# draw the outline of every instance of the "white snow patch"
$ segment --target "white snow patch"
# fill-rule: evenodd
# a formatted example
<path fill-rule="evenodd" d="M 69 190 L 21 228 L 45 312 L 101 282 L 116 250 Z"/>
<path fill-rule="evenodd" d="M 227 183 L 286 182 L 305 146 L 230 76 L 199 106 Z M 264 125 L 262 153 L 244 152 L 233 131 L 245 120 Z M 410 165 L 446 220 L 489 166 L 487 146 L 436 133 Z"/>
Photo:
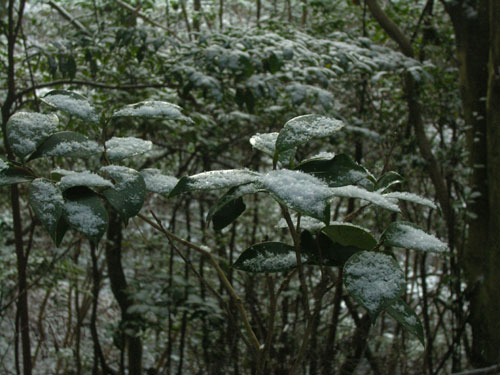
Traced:
<path fill-rule="evenodd" d="M 106 148 L 106 154 L 110 160 L 118 160 L 133 156 L 144 153 L 152 149 L 152 142 L 137 138 L 133 137 L 113 137 L 105 142 Z"/>
<path fill-rule="evenodd" d="M 260 175 L 258 173 L 243 169 L 234 169 L 232 170 L 217 170 L 200 173 L 189 177 L 188 187 L 194 190 L 203 190 L 222 189 L 245 184 L 257 181 Z"/>
<path fill-rule="evenodd" d="M 242 265 L 251 272 L 261 272 L 277 270 L 283 270 L 293 268 L 297 266 L 297 261 L 295 252 L 290 252 L 286 254 L 281 253 L 277 253 L 265 251 L 261 251 L 254 257 L 243 261 Z"/>
<path fill-rule="evenodd" d="M 69 201 L 65 203 L 64 208 L 66 216 L 70 224 L 78 230 L 87 235 L 92 236 L 98 235 L 103 225 L 107 224 L 106 223 L 103 218 L 99 215 L 93 212 L 91 208 L 85 205 L 75 202 Z"/>
<path fill-rule="evenodd" d="M 163 175 L 160 170 L 153 168 L 148 168 L 140 171 L 143 177 L 148 191 L 163 194 L 168 194 L 175 186 L 178 182 L 177 178 L 173 176 Z"/>
<path fill-rule="evenodd" d="M 188 119 L 181 113 L 181 109 L 178 105 L 162 101 L 144 101 L 142 102 L 128 105 L 114 113 L 111 117 L 132 117 L 155 118 L 166 118 L 175 120 L 180 119 Z"/>
<path fill-rule="evenodd" d="M 412 193 L 406 192 L 390 192 L 392 193 L 383 194 L 384 197 L 391 198 L 397 198 L 395 199 L 403 200 L 422 205 L 435 209 L 437 209 L 437 207 L 433 202 L 428 199 L 422 197 Z"/>
<path fill-rule="evenodd" d="M 109 181 L 98 175 L 89 171 L 82 172 L 78 172 L 70 173 L 62 177 L 59 183 L 61 189 L 64 190 L 77 186 L 84 186 L 104 188 L 108 187 L 113 188 L 113 184 Z"/>
<path fill-rule="evenodd" d="M 389 199 L 385 197 L 381 194 L 376 192 L 371 192 L 356 186 L 352 185 L 345 186 L 332 188 L 331 187 L 332 195 L 340 197 L 353 198 L 357 198 L 365 200 L 389 210 L 397 212 L 401 212 L 399 208 L 393 199 Z"/>
<path fill-rule="evenodd" d="M 394 265 L 392 257 L 381 253 L 369 252 L 363 252 L 353 259 L 347 262 L 344 269 L 345 274 L 346 286 L 350 292 L 359 297 L 365 307 L 370 311 L 376 311 L 380 309 L 385 302 L 398 297 L 404 285 L 404 275 L 402 270 Z"/>

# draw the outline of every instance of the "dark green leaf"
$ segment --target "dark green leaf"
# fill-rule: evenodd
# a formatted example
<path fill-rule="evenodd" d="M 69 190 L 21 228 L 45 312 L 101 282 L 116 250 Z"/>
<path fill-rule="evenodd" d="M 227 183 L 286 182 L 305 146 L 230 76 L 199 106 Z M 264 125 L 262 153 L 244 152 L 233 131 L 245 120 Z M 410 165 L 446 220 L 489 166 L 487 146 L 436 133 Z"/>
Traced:
<path fill-rule="evenodd" d="M 382 235 L 380 240 L 382 244 L 389 246 L 399 247 L 421 251 L 426 251 L 440 253 L 445 253 L 448 249 L 447 245 L 432 235 L 428 234 L 414 224 L 407 222 L 392 222 L 387 228 Z"/>
<path fill-rule="evenodd" d="M 124 222 L 127 223 L 128 219 L 138 214 L 144 202 L 146 194 L 146 187 L 144 179 L 140 173 L 133 169 L 121 166 L 110 165 L 101 168 L 101 172 L 106 174 L 113 179 L 115 183 L 115 187 L 104 190 L 103 194 L 111 205 L 119 214 Z"/>
<path fill-rule="evenodd" d="M 49 136 L 56 132 L 59 121 L 58 117 L 54 114 L 47 114 L 47 115 L 38 113 L 18 112 L 11 116 L 6 126 L 7 127 L 6 132 L 7 138 L 12 150 L 17 156 L 24 157 L 36 150 L 38 146 L 44 142 Z"/>
<path fill-rule="evenodd" d="M 102 200 L 94 193 L 90 189 L 83 187 L 75 187 L 64 192 L 65 203 L 64 206 L 64 215 L 69 225 L 74 229 L 82 233 L 95 243 L 97 244 L 102 237 L 106 230 L 109 220 L 107 212 Z"/>
<path fill-rule="evenodd" d="M 354 162 L 347 154 L 339 154 L 329 160 L 313 159 L 300 164 L 296 169 L 313 175 L 323 180 L 331 187 L 337 187 L 351 185 L 360 185 L 366 187 L 370 190 L 373 189 L 375 181 L 372 175 L 364 167 Z"/>
<path fill-rule="evenodd" d="M 303 231 L 301 237 L 301 246 L 304 254 L 306 254 L 309 260 L 308 264 L 331 266 L 343 266 L 350 257 L 360 251 L 361 251 L 358 247 L 350 246 L 345 246 L 334 242 L 324 233 L 320 232 L 314 236 L 308 231 Z"/>
<path fill-rule="evenodd" d="M 379 178 L 377 182 L 377 190 L 385 191 L 387 188 L 395 184 L 399 184 L 403 182 L 403 178 L 397 173 L 392 171 L 389 171 Z"/>
<path fill-rule="evenodd" d="M 58 242 L 58 225 L 64 209 L 64 202 L 62 193 L 58 186 L 49 180 L 42 178 L 34 179 L 28 188 L 28 194 L 29 202 L 35 214 L 42 224 L 42 225 L 56 243 Z"/>
<path fill-rule="evenodd" d="M 381 310 L 396 299 L 400 297 L 404 290 L 405 286 L 404 274 L 395 260 L 391 256 L 381 253 L 364 251 L 355 254 L 348 260 L 344 266 L 344 270 L 343 277 L 346 288 L 352 297 L 359 302 L 362 306 L 366 308 L 373 320 L 374 320 Z"/>
<path fill-rule="evenodd" d="M 372 250 L 377 244 L 376 240 L 367 229 L 347 223 L 333 223 L 333 224 L 322 229 L 323 232 L 335 243 L 337 243 L 343 246 L 352 246 L 362 250 Z"/>
<path fill-rule="evenodd" d="M 93 123 L 98 123 L 99 118 L 95 110 L 86 97 L 74 92 L 63 90 L 52 90 L 41 98 L 42 101 L 51 106 L 69 114 L 77 117 L 85 121 Z"/>
<path fill-rule="evenodd" d="M 211 207 L 207 215 L 206 221 L 207 223 L 213 220 L 214 228 L 215 230 L 219 230 L 230 224 L 240 216 L 244 212 L 245 206 L 241 198 L 244 195 L 256 193 L 260 191 L 257 185 L 252 183 L 242 185 L 233 187 L 219 199 L 217 203 Z"/>
<path fill-rule="evenodd" d="M 245 271 L 254 273 L 275 272 L 280 272 L 289 270 L 297 267 L 296 253 L 294 247 L 280 242 L 265 242 L 263 243 L 255 244 L 244 251 L 233 265 L 234 268 Z"/>
<path fill-rule="evenodd" d="M 342 121 L 319 115 L 302 115 L 294 118 L 288 121 L 280 132 L 276 142 L 276 152 L 280 153 L 298 146 L 316 138 L 322 138 L 330 136 L 341 129 L 344 125 Z"/>
<path fill-rule="evenodd" d="M 33 180 L 34 176 L 25 169 L 21 167 L 15 166 L 11 166 L 1 170 L 0 173 L 0 186 L 4 186 L 9 185 L 20 183 L 29 182 Z"/>
<path fill-rule="evenodd" d="M 214 230 L 219 231 L 232 223 L 245 211 L 246 207 L 241 196 L 235 199 L 228 202 L 217 210 L 212 217 L 213 226 Z"/>
<path fill-rule="evenodd" d="M 103 152 L 103 148 L 83 135 L 69 131 L 62 131 L 64 132 L 59 132 L 52 135 L 44 141 L 30 157 L 30 160 L 41 157 L 62 156 L 76 158 L 86 158 Z"/>
<path fill-rule="evenodd" d="M 386 306 L 385 310 L 397 321 L 407 330 L 418 338 L 422 345 L 425 346 L 425 340 L 423 327 L 420 320 L 414 310 L 408 305 L 400 298 L 395 300 L 391 303 Z"/>

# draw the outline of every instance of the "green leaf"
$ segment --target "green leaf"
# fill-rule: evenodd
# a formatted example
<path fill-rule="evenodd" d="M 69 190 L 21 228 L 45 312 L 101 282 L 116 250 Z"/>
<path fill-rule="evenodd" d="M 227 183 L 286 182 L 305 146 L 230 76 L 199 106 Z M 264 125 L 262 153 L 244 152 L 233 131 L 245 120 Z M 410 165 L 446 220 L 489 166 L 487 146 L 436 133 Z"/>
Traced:
<path fill-rule="evenodd" d="M 246 207 L 241 196 L 235 199 L 228 202 L 217 210 L 212 217 L 213 226 L 214 230 L 219 231 L 232 223 L 245 211 Z"/>
<path fill-rule="evenodd" d="M 319 115 L 302 115 L 294 118 L 288 121 L 278 135 L 276 143 L 276 153 L 280 153 L 305 143 L 313 139 L 326 137 L 330 136 L 341 129 L 344 125 L 342 121 Z"/>
<path fill-rule="evenodd" d="M 233 187 L 219 199 L 217 203 L 210 208 L 205 221 L 208 223 L 213 220 L 213 225 L 215 230 L 220 230 L 230 224 L 240 216 L 244 211 L 246 207 L 243 202 L 242 196 L 255 193 L 261 191 L 257 185 L 257 184 L 251 183 Z"/>
<path fill-rule="evenodd" d="M 42 178 L 33 180 L 28 189 L 28 196 L 29 202 L 35 214 L 56 244 L 58 245 L 62 239 L 58 230 L 59 222 L 63 212 L 64 204 L 62 193 L 58 186 L 49 180 Z"/>
<path fill-rule="evenodd" d="M 329 199 L 332 195 L 330 188 L 320 180 L 303 172 L 286 170 L 273 170 L 264 175 L 260 181 L 263 187 L 280 203 L 298 212 L 318 219 L 328 224 L 330 217 L 330 210 Z"/>
<path fill-rule="evenodd" d="M 98 123 L 99 119 L 95 109 L 89 102 L 87 98 L 77 93 L 65 90 L 54 90 L 49 92 L 41 98 L 42 101 L 51 106 L 57 109 L 91 123 Z"/>
<path fill-rule="evenodd" d="M 251 246 L 243 252 L 233 265 L 234 268 L 245 271 L 254 273 L 277 272 L 283 272 L 297 267 L 298 266 L 294 247 L 280 242 L 263 242 Z"/>
<path fill-rule="evenodd" d="M 397 321 L 407 330 L 412 334 L 416 336 L 425 348 L 425 339 L 423 327 L 421 322 L 414 310 L 408 305 L 400 298 L 395 300 L 391 303 L 386 306 L 385 310 Z"/>
<path fill-rule="evenodd" d="M 30 160 L 41 157 L 62 156 L 76 158 L 86 158 L 103 152 L 103 148 L 95 142 L 88 139 L 88 138 L 81 134 L 69 131 L 62 131 L 64 132 L 59 132 L 52 135 L 44 141 L 30 157 Z"/>
<path fill-rule="evenodd" d="M 114 187 L 111 181 L 107 180 L 100 176 L 96 174 L 89 171 L 77 172 L 64 173 L 68 171 L 59 170 L 58 172 L 62 175 L 62 177 L 59 182 L 60 189 L 64 191 L 74 187 L 90 187 L 99 189 L 112 188 Z"/>
<path fill-rule="evenodd" d="M 33 180 L 34 176 L 27 171 L 29 170 L 13 165 L 11 166 L 0 170 L 0 186 L 4 186 L 9 185 L 20 183 L 29 182 Z"/>
<path fill-rule="evenodd" d="M 47 114 L 47 115 L 38 113 L 18 112 L 11 116 L 6 126 L 6 135 L 13 152 L 20 157 L 24 157 L 33 152 L 51 135 L 56 132 L 59 121 L 58 117 L 54 114 Z"/>
<path fill-rule="evenodd" d="M 213 190 L 229 188 L 258 181 L 260 176 L 258 173 L 243 169 L 234 169 L 230 170 L 219 170 L 204 172 L 191 176 L 186 176 L 182 177 L 172 191 L 170 192 L 169 197 L 173 197 L 187 192 L 204 190 Z"/>
<path fill-rule="evenodd" d="M 380 240 L 382 244 L 389 246 L 399 247 L 421 251 L 426 251 L 440 253 L 444 253 L 448 251 L 448 246 L 433 235 L 428 234 L 414 224 L 412 223 L 400 221 L 391 223 L 383 233 Z"/>
<path fill-rule="evenodd" d="M 349 185 L 360 185 L 366 187 L 370 190 L 374 188 L 375 180 L 371 174 L 364 167 L 354 162 L 347 154 L 339 154 L 328 160 L 323 160 L 319 159 L 306 161 L 298 165 L 296 169 L 313 175 L 323 180 L 331 187 L 339 187 Z"/>
<path fill-rule="evenodd" d="M 128 105 L 112 114 L 112 118 L 123 117 L 131 117 L 155 119 L 186 120 L 190 119 L 181 113 L 182 108 L 175 104 L 162 101 L 145 101 Z"/>
<path fill-rule="evenodd" d="M 176 177 L 167 175 L 163 175 L 159 169 L 153 168 L 148 168 L 140 171 L 140 172 L 144 179 L 146 186 L 146 191 L 150 192 L 162 194 L 169 194 L 178 182 L 179 181 Z"/>
<path fill-rule="evenodd" d="M 327 235 L 321 232 L 317 233 L 314 237 L 309 231 L 303 231 L 301 235 L 301 246 L 303 253 L 307 255 L 309 264 L 329 266 L 343 266 L 349 258 L 361 250 L 360 248 L 352 246 L 345 246 L 332 241 Z"/>
<path fill-rule="evenodd" d="M 97 244 L 102 237 L 106 230 L 109 220 L 107 212 L 102 200 L 97 195 L 87 188 L 83 187 L 75 187 L 64 192 L 65 203 L 64 206 L 64 215 L 69 225 L 74 229 L 82 233 L 92 241 Z"/>
<path fill-rule="evenodd" d="M 133 137 L 113 137 L 105 142 L 106 150 L 106 154 L 110 161 L 115 161 L 123 159 L 142 154 L 151 150 L 152 148 L 152 143 L 153 142 Z"/>
<path fill-rule="evenodd" d="M 377 241 L 368 230 L 362 227 L 347 223 L 333 223 L 321 230 L 335 243 L 337 243 L 343 246 L 352 246 L 362 250 L 371 250 L 377 245 Z"/>
<path fill-rule="evenodd" d="M 138 171 L 122 166 L 111 165 L 100 168 L 102 172 L 113 179 L 115 183 L 115 187 L 104 190 L 103 194 L 111 205 L 119 214 L 124 222 L 127 223 L 128 219 L 138 214 L 144 202 L 146 194 L 146 185 L 142 176 Z"/>
<path fill-rule="evenodd" d="M 397 173 L 393 171 L 389 171 L 379 178 L 377 182 L 377 190 L 382 191 L 384 191 L 391 186 L 395 184 L 399 184 L 403 182 L 403 178 Z"/>
<path fill-rule="evenodd" d="M 359 302 L 362 306 L 366 308 L 373 320 L 383 308 L 401 296 L 405 287 L 405 283 L 404 274 L 395 260 L 391 256 L 381 253 L 364 251 L 355 254 L 348 260 L 344 266 L 344 270 L 343 277 L 346 288 L 352 297 Z"/>

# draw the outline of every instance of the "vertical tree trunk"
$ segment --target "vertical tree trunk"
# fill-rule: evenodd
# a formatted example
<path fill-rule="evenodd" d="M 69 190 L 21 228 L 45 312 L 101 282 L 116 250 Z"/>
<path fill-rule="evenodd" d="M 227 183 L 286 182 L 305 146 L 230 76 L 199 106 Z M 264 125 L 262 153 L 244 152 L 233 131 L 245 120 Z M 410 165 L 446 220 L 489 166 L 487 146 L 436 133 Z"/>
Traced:
<path fill-rule="evenodd" d="M 137 330 L 136 323 L 141 317 L 128 313 L 128 308 L 132 306 L 133 302 L 127 292 L 128 285 L 124 273 L 121 261 L 122 243 L 122 226 L 119 215 L 113 210 L 110 209 L 106 248 L 106 262 L 112 291 L 120 307 L 122 318 L 122 328 L 125 332 L 126 329 Z M 125 333 L 124 335 L 127 348 L 129 375 L 141 375 L 142 371 L 142 345 L 140 337 Z"/>
<path fill-rule="evenodd" d="M 200 28 L 201 8 L 201 4 L 200 0 L 194 0 L 193 5 L 194 9 L 193 18 L 193 29 L 195 33 L 195 38 L 198 38 L 198 33 L 200 32 Z"/>
<path fill-rule="evenodd" d="M 473 200 L 470 210 L 476 215 L 470 220 L 467 244 L 462 255 L 462 261 L 469 287 L 470 311 L 469 321 L 473 336 L 471 360 L 475 366 L 482 367 L 497 363 L 500 359 L 500 287 L 500 280 L 498 271 L 500 264 L 500 238 L 499 234 L 500 216 L 500 159 L 499 155 L 500 137 L 499 127 L 500 109 L 498 105 L 500 98 L 499 70 L 500 46 L 498 19 L 500 8 L 497 0 L 479 0 L 471 6 L 460 3 L 447 3 L 446 8 L 451 18 L 455 32 L 463 107 L 466 124 L 469 128 L 467 136 L 469 153 L 469 163 L 472 169 L 471 184 L 472 190 L 481 194 Z"/>

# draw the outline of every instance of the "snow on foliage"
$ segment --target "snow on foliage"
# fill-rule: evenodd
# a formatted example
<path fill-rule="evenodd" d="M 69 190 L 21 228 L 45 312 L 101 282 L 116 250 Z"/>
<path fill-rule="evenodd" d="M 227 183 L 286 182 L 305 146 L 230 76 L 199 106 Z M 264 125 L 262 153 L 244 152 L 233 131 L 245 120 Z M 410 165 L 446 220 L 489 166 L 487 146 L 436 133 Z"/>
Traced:
<path fill-rule="evenodd" d="M 173 176 L 163 175 L 159 169 L 153 168 L 149 168 L 140 171 L 144 179 L 146 186 L 147 191 L 157 193 L 164 194 L 168 194 L 175 186 L 178 182 L 177 178 Z"/>
<path fill-rule="evenodd" d="M 113 137 L 105 142 L 106 148 L 106 154 L 109 159 L 114 161 L 119 160 L 137 155 L 142 154 L 152 149 L 152 143 L 153 142 L 133 137 Z"/>

